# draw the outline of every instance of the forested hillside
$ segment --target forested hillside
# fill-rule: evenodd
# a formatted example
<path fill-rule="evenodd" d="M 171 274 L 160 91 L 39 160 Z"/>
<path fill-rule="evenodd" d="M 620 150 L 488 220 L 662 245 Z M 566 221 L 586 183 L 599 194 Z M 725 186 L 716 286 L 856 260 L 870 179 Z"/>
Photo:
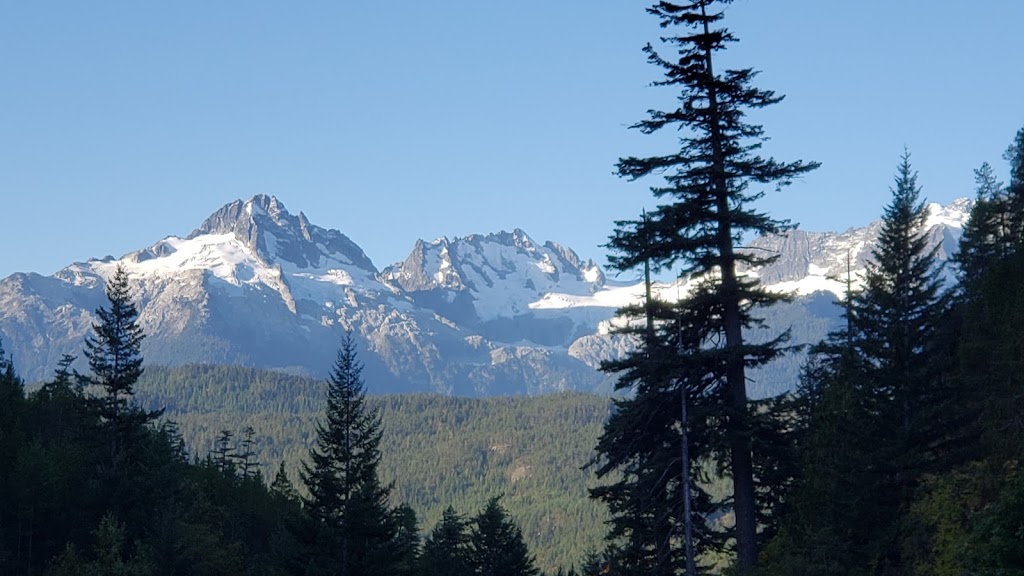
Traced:
<path fill-rule="evenodd" d="M 369 396 L 368 406 L 380 410 L 383 426 L 381 478 L 394 483 L 393 500 L 411 505 L 424 527 L 435 525 L 448 505 L 460 511 L 479 510 L 493 496 L 504 495 L 502 502 L 522 528 L 525 539 L 542 567 L 568 566 L 600 547 L 604 532 L 605 508 L 588 498 L 587 488 L 593 484 L 593 474 L 581 468 L 590 460 L 594 444 L 612 408 L 609 398 L 582 394 L 558 394 L 540 397 L 458 398 L 435 395 Z M 213 450 L 222 430 L 234 432 L 234 446 L 247 426 L 255 431 L 255 452 L 268 478 L 282 460 L 292 477 L 296 479 L 300 460 L 306 459 L 316 420 L 323 415 L 326 383 L 322 380 L 232 366 L 188 366 L 169 369 L 151 366 L 138 383 L 138 398 L 148 408 L 166 407 L 165 418 L 176 421 L 190 453 L 203 456 Z"/>

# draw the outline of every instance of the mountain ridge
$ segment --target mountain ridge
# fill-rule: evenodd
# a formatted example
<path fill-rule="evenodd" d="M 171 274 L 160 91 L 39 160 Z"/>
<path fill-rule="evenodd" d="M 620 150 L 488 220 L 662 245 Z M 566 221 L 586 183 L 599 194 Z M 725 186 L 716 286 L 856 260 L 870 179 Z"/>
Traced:
<path fill-rule="evenodd" d="M 554 241 L 537 242 L 521 229 L 416 242 L 406 260 L 378 269 L 359 245 L 339 231 L 317 227 L 301 211 L 293 215 L 276 196 L 258 195 L 221 206 L 186 237 L 167 236 L 150 246 L 121 256 L 73 263 L 51 276 L 19 273 L 0 280 L 0 333 L 28 379 L 45 379 L 63 353 L 78 353 L 96 308 L 104 303 L 103 283 L 118 265 L 126 266 L 140 307 L 140 322 L 148 336 L 143 352 L 155 364 L 233 363 L 323 376 L 331 365 L 341 331 L 352 331 L 360 342 L 372 392 L 432 392 L 461 395 L 534 394 L 566 390 L 609 391 L 611 379 L 595 370 L 601 361 L 629 350 L 633 343 L 612 333 L 615 309 L 643 297 L 642 284 L 610 281 L 595 262 Z M 780 254 L 776 263 L 747 273 L 758 276 L 770 289 L 794 292 L 807 300 L 799 305 L 813 311 L 810 298 L 821 291 L 842 294 L 846 253 L 855 264 L 853 272 L 864 269 L 879 223 L 838 233 L 793 231 L 786 236 L 755 238 L 750 248 Z M 947 206 L 929 205 L 930 234 L 944 259 L 953 252 L 972 201 L 961 199 Z M 685 280 L 656 284 L 655 295 L 668 300 L 686 292 Z M 800 318 L 798 311 L 786 310 L 780 316 Z"/>

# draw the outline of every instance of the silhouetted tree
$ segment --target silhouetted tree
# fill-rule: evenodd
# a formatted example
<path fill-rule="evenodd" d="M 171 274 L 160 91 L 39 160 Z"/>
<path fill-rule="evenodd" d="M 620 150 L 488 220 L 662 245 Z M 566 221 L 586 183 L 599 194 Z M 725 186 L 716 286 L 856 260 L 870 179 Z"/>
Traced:
<path fill-rule="evenodd" d="M 98 400 L 99 414 L 107 429 L 106 433 L 111 453 L 110 462 L 111 476 L 116 477 L 120 469 L 129 463 L 146 425 L 162 413 L 142 410 L 132 402 L 136 383 L 143 372 L 143 358 L 141 354 L 141 344 L 145 336 L 138 322 L 139 313 L 131 297 L 128 273 L 119 263 L 113 276 L 106 282 L 105 289 L 109 307 L 100 307 L 95 312 L 100 321 L 92 325 L 92 333 L 86 336 L 84 353 L 89 362 L 90 374 L 79 377 L 82 385 L 101 387 L 102 393 Z"/>
<path fill-rule="evenodd" d="M 647 10 L 660 19 L 662 28 L 681 28 L 681 32 L 663 40 L 675 50 L 674 57 L 663 56 L 650 44 L 644 48 L 649 62 L 664 69 L 664 78 L 654 84 L 679 89 L 679 108 L 667 111 L 650 110 L 649 118 L 632 126 L 648 134 L 670 127 L 680 131 L 680 149 L 670 154 L 642 158 L 630 157 L 619 160 L 618 175 L 631 179 L 664 174 L 664 184 L 651 190 L 664 203 L 640 222 L 620 221 L 609 245 L 616 253 L 610 264 L 620 270 L 632 269 L 650 261 L 657 269 L 680 265 L 682 273 L 704 279 L 683 303 L 696 318 L 686 325 L 697 331 L 702 347 L 683 349 L 693 363 L 709 368 L 727 444 L 726 458 L 733 481 L 737 563 L 742 568 L 754 566 L 757 556 L 757 508 L 751 435 L 752 427 L 746 389 L 747 368 L 765 363 L 780 353 L 783 337 L 756 346 L 744 337 L 744 329 L 756 323 L 751 307 L 773 304 L 781 298 L 759 288 L 756 280 L 740 274 L 741 267 L 764 265 L 773 258 L 736 248 L 743 234 L 778 234 L 790 226 L 753 209 L 750 205 L 762 196 L 761 186 L 781 187 L 818 165 L 814 163 L 783 163 L 757 155 L 765 138 L 762 128 L 745 120 L 746 112 L 778 103 L 783 97 L 750 85 L 756 73 L 753 69 L 715 70 L 716 54 L 736 39 L 727 30 L 715 27 L 723 17 L 721 9 L 729 1 L 703 0 L 687 3 L 658 2 Z"/>
<path fill-rule="evenodd" d="M 534 559 L 529 553 L 520 530 L 508 516 L 506 511 L 500 504 L 500 497 L 495 497 L 490 500 L 485 508 L 473 519 L 470 537 L 470 552 L 475 574 L 482 576 L 540 576 L 540 571 L 534 566 Z"/>
<path fill-rule="evenodd" d="M 309 573 L 354 576 L 387 573 L 389 565 L 399 560 L 386 549 L 395 537 L 394 520 L 388 506 L 390 488 L 382 484 L 378 476 L 380 460 L 381 422 L 378 412 L 366 408 L 361 366 L 356 357 L 356 343 L 351 334 L 345 334 L 329 381 L 325 421 L 318 422 L 316 443 L 309 453 L 310 462 L 303 464 L 302 479 L 309 493 L 304 505 L 314 524 L 315 540 L 308 556 Z"/>
<path fill-rule="evenodd" d="M 470 576 L 474 574 L 469 545 L 468 522 L 455 512 L 450 505 L 443 513 L 442 518 L 425 540 L 420 560 L 421 573 L 425 576 L 433 574 L 445 574 L 451 576 Z"/>

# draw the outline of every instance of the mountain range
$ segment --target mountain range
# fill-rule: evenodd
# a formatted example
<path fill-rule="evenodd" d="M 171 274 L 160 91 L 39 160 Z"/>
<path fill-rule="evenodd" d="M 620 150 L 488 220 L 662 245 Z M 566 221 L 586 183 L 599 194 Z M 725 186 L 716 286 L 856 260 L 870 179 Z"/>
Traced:
<path fill-rule="evenodd" d="M 600 265 L 555 242 L 538 243 L 522 230 L 416 242 L 407 259 L 379 270 L 362 249 L 342 232 L 316 226 L 301 212 L 292 215 L 275 196 L 259 195 L 222 206 L 185 238 L 171 236 L 119 258 L 108 257 L 73 263 L 51 276 L 19 272 L 0 281 L 0 336 L 26 380 L 46 379 L 64 353 L 80 355 L 84 339 L 95 320 L 95 308 L 105 304 L 103 285 L 119 264 L 127 269 L 147 337 L 142 348 L 147 364 L 236 364 L 321 376 L 331 368 L 342 331 L 351 331 L 358 340 L 369 392 L 429 392 L 468 396 L 545 393 L 568 390 L 610 392 L 612 378 L 596 370 L 601 361 L 629 350 L 633 343 L 613 331 L 616 309 L 642 296 L 643 283 L 609 279 Z M 794 343 L 813 343 L 834 326 L 839 313 L 832 303 L 844 290 L 847 273 L 856 282 L 870 257 L 881 223 L 837 233 L 794 230 L 784 235 L 754 238 L 748 248 L 780 255 L 774 264 L 744 273 L 758 276 L 770 289 L 795 293 L 794 302 L 766 311 L 766 337 L 792 326 Z M 928 232 L 944 260 L 954 252 L 972 202 L 963 198 L 945 206 L 929 204 Z M 765 396 L 792 387 L 799 364 L 798 356 L 754 374 L 754 393 Z M 655 284 L 656 296 L 670 299 L 686 293 L 686 281 Z"/>

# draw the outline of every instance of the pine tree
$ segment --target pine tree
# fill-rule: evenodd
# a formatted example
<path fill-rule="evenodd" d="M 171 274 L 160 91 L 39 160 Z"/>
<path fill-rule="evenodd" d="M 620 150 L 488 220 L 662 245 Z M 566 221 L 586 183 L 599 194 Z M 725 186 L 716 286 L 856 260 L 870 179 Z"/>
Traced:
<path fill-rule="evenodd" d="M 986 161 L 979 169 L 975 170 L 976 200 L 963 230 L 958 251 L 954 258 L 959 268 L 961 280 L 965 284 L 970 284 L 976 281 L 982 276 L 986 269 L 999 259 L 1005 257 L 1006 247 L 1003 240 L 1009 227 L 1006 218 L 1004 187 L 997 179 L 991 166 Z"/>
<path fill-rule="evenodd" d="M 300 498 L 298 492 L 289 477 L 286 471 L 284 461 L 281 461 L 270 488 L 272 493 L 290 502 L 299 502 Z"/>
<path fill-rule="evenodd" d="M 1004 157 L 1010 165 L 1010 182 L 1005 186 L 997 179 L 991 166 L 986 162 L 975 172 L 976 190 L 976 201 L 961 238 L 959 251 L 956 258 L 964 288 L 969 296 L 972 288 L 978 288 L 977 284 L 989 269 L 1024 249 L 1024 127 L 1017 134 L 1013 143 L 1005 152 Z"/>
<path fill-rule="evenodd" d="M 802 426 L 800 437 L 802 472 L 792 503 L 793 513 L 767 554 L 769 573 L 843 574 L 900 573 L 906 569 L 900 543 L 901 523 L 922 477 L 945 466 L 957 430 L 954 382 L 945 376 L 950 370 L 944 359 L 954 356 L 939 330 L 948 321 L 949 301 L 944 293 L 936 251 L 926 235 L 927 212 L 906 152 L 897 170 L 890 204 L 884 209 L 882 229 L 865 276 L 863 290 L 847 294 L 844 317 L 848 323 L 815 348 L 804 372 Z"/>
<path fill-rule="evenodd" d="M 757 155 L 765 138 L 763 128 L 745 121 L 745 112 L 778 103 L 782 96 L 750 86 L 756 72 L 751 69 L 714 71 L 715 55 L 736 39 L 726 30 L 713 28 L 724 16 L 713 9 L 729 1 L 701 0 L 683 5 L 660 1 L 647 10 L 660 19 L 662 28 L 681 27 L 681 34 L 664 39 L 678 51 L 676 57 L 663 57 L 650 44 L 645 47 L 649 62 L 664 69 L 665 77 L 654 84 L 678 89 L 681 106 L 673 111 L 651 111 L 648 119 L 632 126 L 648 134 L 671 126 L 681 131 L 679 151 L 668 155 L 643 158 L 622 158 L 617 173 L 628 180 L 664 173 L 665 185 L 651 188 L 656 198 L 668 200 L 641 222 L 621 221 L 609 245 L 617 254 L 610 263 L 619 270 L 633 269 L 650 260 L 657 270 L 679 265 L 682 272 L 704 280 L 684 303 L 694 318 L 685 325 L 698 332 L 699 347 L 681 347 L 694 371 L 700 366 L 709 370 L 709 378 L 726 438 L 725 455 L 733 482 L 737 563 L 742 569 L 754 566 L 757 556 L 757 509 L 751 436 L 752 426 L 746 390 L 747 368 L 767 362 L 778 354 L 784 338 L 753 346 L 744 335 L 744 329 L 756 324 L 751 307 L 768 305 L 781 299 L 760 289 L 755 280 L 741 276 L 740 267 L 755 267 L 770 262 L 772 258 L 736 249 L 742 235 L 780 233 L 788 228 L 788 223 L 774 219 L 749 207 L 764 194 L 749 187 L 780 186 L 818 166 L 814 163 L 782 163 Z"/>
<path fill-rule="evenodd" d="M 234 434 L 231 430 L 224 429 L 220 431 L 214 446 L 210 454 L 212 459 L 212 463 L 214 467 L 226 476 L 234 476 L 236 470 L 235 459 L 235 447 L 232 441 Z"/>
<path fill-rule="evenodd" d="M 633 395 L 615 402 L 616 408 L 597 444 L 595 463 L 598 478 L 616 478 L 615 482 L 592 489 L 591 496 L 607 503 L 611 517 L 605 561 L 620 575 L 666 575 L 684 572 L 687 562 L 685 547 L 685 507 L 682 422 L 683 394 L 687 406 L 686 443 L 691 461 L 708 464 L 721 451 L 724 441 L 719 424 L 723 408 L 721 395 L 709 394 L 714 383 L 706 379 L 706 365 L 702 367 L 699 333 L 690 323 L 696 319 L 691 308 L 650 300 L 644 306 L 625 309 L 623 313 L 645 317 L 647 322 L 625 330 L 635 332 L 645 346 L 621 360 L 604 364 L 603 369 L 621 374 L 616 387 Z M 691 532 L 696 550 L 704 554 L 722 551 L 724 537 L 711 529 L 707 520 L 725 512 L 701 487 L 700 481 L 708 476 L 698 465 L 689 466 L 689 488 L 691 496 Z"/>
<path fill-rule="evenodd" d="M 92 374 L 84 383 L 102 387 L 105 395 L 101 404 L 101 415 L 106 421 L 115 422 L 123 419 L 129 412 L 130 401 L 134 394 L 134 387 L 143 372 L 143 359 L 141 355 L 141 344 L 145 336 L 138 322 L 139 313 L 131 297 L 127 271 L 119 264 L 112 278 L 106 283 L 105 290 L 110 308 L 99 307 L 95 312 L 100 321 L 92 325 L 92 333 L 85 338 L 85 353 Z"/>
<path fill-rule="evenodd" d="M 361 364 L 356 359 L 356 343 L 351 334 L 345 334 L 329 381 L 325 421 L 317 424 L 317 440 L 309 455 L 310 462 L 303 464 L 302 479 L 310 495 L 304 501 L 307 512 L 314 522 L 315 542 L 309 556 L 309 572 L 316 574 L 339 574 L 354 576 L 388 573 L 388 567 L 398 560 L 390 556 L 386 547 L 395 537 L 394 519 L 387 506 L 390 490 L 379 481 L 378 472 L 381 456 L 379 448 L 382 433 L 380 415 L 366 406 Z"/>
<path fill-rule="evenodd" d="M 942 400 L 935 357 L 935 346 L 939 327 L 949 308 L 949 302 L 942 290 L 941 268 L 936 257 L 938 246 L 929 246 L 926 227 L 927 211 L 909 161 L 909 153 L 905 153 L 898 168 L 892 200 L 883 213 L 883 227 L 866 273 L 864 290 L 853 299 L 852 316 L 855 349 L 866 364 L 875 395 L 889 408 L 890 423 L 894 425 L 896 459 L 924 457 L 914 446 L 933 445 L 935 438 L 921 435 L 942 433 L 934 411 Z"/>
<path fill-rule="evenodd" d="M 98 399 L 99 414 L 106 427 L 111 456 L 110 463 L 111 476 L 116 478 L 119 470 L 131 460 L 133 451 L 138 445 L 148 423 L 159 417 L 162 411 L 146 411 L 133 404 L 135 385 L 143 372 L 143 358 L 141 354 L 141 343 L 146 336 L 138 322 L 139 314 L 131 296 L 127 271 L 120 263 L 104 287 L 110 308 L 100 307 L 95 312 L 100 321 L 92 325 L 92 333 L 85 338 L 85 353 L 91 374 L 79 377 L 79 385 L 100 387 L 103 395 Z"/>
<path fill-rule="evenodd" d="M 478 576 L 540 576 L 540 571 L 536 568 L 534 559 L 529 553 L 519 528 L 508 516 L 507 512 L 500 504 L 500 497 L 495 497 L 490 499 L 485 508 L 473 519 L 470 540 L 470 555 L 475 572 Z"/>
<path fill-rule="evenodd" d="M 13 360 L 4 352 L 2 340 L 0 338 L 0 568 L 6 565 L 14 566 L 18 555 L 14 553 L 15 546 L 8 547 L 8 540 L 16 541 L 17 535 L 14 510 L 25 503 L 19 503 L 13 487 L 16 481 L 15 471 L 18 457 L 24 443 L 23 421 L 25 409 L 24 386 L 14 369 Z"/>
<path fill-rule="evenodd" d="M 408 504 L 401 504 L 391 510 L 391 517 L 393 529 L 393 538 L 386 548 L 391 560 L 388 566 L 389 573 L 398 576 L 411 576 L 418 573 L 420 549 L 420 532 L 417 518 L 413 509 Z"/>
<path fill-rule="evenodd" d="M 1022 429 L 1019 416 L 1024 408 L 1024 396 L 1019 393 L 1024 364 L 1019 361 L 1022 344 L 1019 327 L 1024 318 L 1024 308 L 1018 298 L 1006 297 L 1024 290 L 1024 128 L 1021 128 L 1003 157 L 1010 163 L 1010 182 L 1003 187 L 986 164 L 978 172 L 978 198 L 962 237 L 958 262 L 961 273 L 960 287 L 962 319 L 959 356 L 962 379 L 972 398 L 964 407 L 973 409 L 976 431 L 983 445 L 979 449 L 986 453 L 1000 453 L 1002 458 L 1015 458 L 1024 452 L 1014 434 L 1006 431 Z"/>
<path fill-rule="evenodd" d="M 4 351 L 2 339 L 0 339 L 0 446 L 4 446 L 6 442 L 12 441 L 20 419 L 25 399 L 23 382 L 15 372 L 13 360 Z M 13 454 L 5 452 L 1 455 L 6 459 L 13 459 Z"/>
<path fill-rule="evenodd" d="M 439 574 L 445 574 L 449 576 L 470 576 L 474 574 L 472 562 L 470 556 L 469 543 L 468 522 L 455 512 L 450 505 L 443 513 L 442 518 L 432 531 L 425 541 L 420 559 L 420 573 L 424 575 Z"/>
<path fill-rule="evenodd" d="M 255 437 L 255 431 L 251 426 L 247 426 L 243 431 L 242 439 L 239 445 L 239 452 L 233 456 L 237 463 L 237 467 L 243 478 L 255 478 L 260 474 L 259 469 L 260 463 L 256 458 L 255 446 L 256 442 Z"/>
<path fill-rule="evenodd" d="M 1009 242 L 1014 248 L 1015 253 L 1024 247 L 1024 128 L 1020 128 L 1016 134 L 1015 138 L 1004 154 L 1004 159 L 1010 164 L 1010 179 L 1005 191 L 1007 220 L 1009 225 L 1007 234 Z"/>

